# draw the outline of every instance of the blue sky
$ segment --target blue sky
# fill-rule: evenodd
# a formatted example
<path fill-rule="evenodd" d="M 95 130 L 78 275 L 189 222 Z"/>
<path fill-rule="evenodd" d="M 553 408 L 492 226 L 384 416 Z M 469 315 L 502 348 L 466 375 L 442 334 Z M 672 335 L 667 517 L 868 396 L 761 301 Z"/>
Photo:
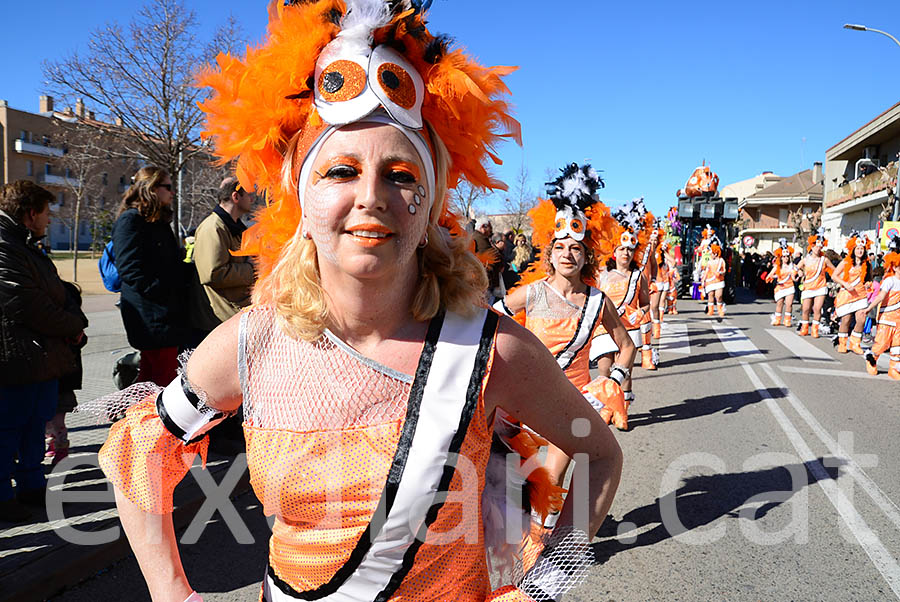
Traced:
<path fill-rule="evenodd" d="M 842 30 L 843 23 L 860 23 L 900 36 L 900 1 L 884 0 L 856 3 L 831 1 L 679 2 L 587 2 L 564 4 L 531 1 L 435 0 L 429 17 L 432 31 L 449 33 L 483 63 L 520 66 L 508 79 L 525 141 L 522 149 L 510 143 L 499 150 L 505 165 L 495 171 L 510 184 L 523 163 L 530 171 L 532 189 L 541 191 L 546 171 L 568 162 L 589 160 L 602 171 L 608 186 L 600 194 L 610 204 L 643 195 L 652 211 L 663 211 L 675 202 L 675 192 L 704 158 L 727 184 L 769 170 L 785 177 L 823 160 L 826 149 L 900 100 L 900 47 L 880 34 Z M 135 2 L 93 0 L 68 11 L 31 2 L 9 3 L 5 11 L 8 26 L 0 41 L 0 96 L 14 107 L 36 112 L 38 95 L 42 92 L 41 62 L 85 47 L 89 32 L 111 21 L 127 22 Z M 261 39 L 266 25 L 266 2 L 259 0 L 184 0 L 196 13 L 204 31 L 210 31 L 230 13 L 236 15 L 251 42 Z"/>

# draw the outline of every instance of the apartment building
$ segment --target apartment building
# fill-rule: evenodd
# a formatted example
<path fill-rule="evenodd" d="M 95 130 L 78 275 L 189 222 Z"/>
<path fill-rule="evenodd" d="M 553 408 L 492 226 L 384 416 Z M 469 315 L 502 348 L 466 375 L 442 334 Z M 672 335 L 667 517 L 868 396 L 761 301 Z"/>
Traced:
<path fill-rule="evenodd" d="M 54 213 L 48 231 L 48 243 L 51 249 L 71 249 L 77 237 L 78 249 L 88 249 L 92 240 L 92 223 L 87 213 L 79 225 L 77 236 L 60 216 L 67 213 L 66 209 L 73 202 L 72 185 L 77 183 L 70 169 L 63 167 L 63 159 L 68 150 L 62 136 L 61 125 L 80 123 L 100 127 L 109 126 L 96 120 L 93 113 L 87 109 L 80 100 L 75 107 L 56 110 L 53 97 L 44 95 L 39 98 L 38 111 L 34 113 L 10 107 L 6 101 L 0 99 L 0 154 L 2 158 L 1 184 L 21 179 L 34 181 L 54 193 L 57 202 L 51 207 Z M 93 208 L 114 210 L 139 163 L 134 159 L 122 158 L 121 154 L 110 152 L 95 197 L 90 201 Z"/>
<path fill-rule="evenodd" d="M 826 151 L 823 225 L 826 229 L 831 247 L 837 249 L 843 247 L 849 234 L 854 230 L 865 232 L 871 237 L 876 236 L 880 223 L 890 218 L 891 205 L 896 191 L 900 145 L 900 103 L 897 103 L 837 143 Z"/>

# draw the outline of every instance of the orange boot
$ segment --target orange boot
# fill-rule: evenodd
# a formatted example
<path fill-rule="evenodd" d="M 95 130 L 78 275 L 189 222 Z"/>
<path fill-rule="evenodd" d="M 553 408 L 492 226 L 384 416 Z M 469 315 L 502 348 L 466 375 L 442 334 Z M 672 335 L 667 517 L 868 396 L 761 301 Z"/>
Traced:
<path fill-rule="evenodd" d="M 725 314 L 725 305 L 725 303 L 718 304 L 718 316 L 724 318 Z"/>
<path fill-rule="evenodd" d="M 812 338 L 819 338 L 819 322 L 814 322 L 812 323 L 811 334 Z"/>
<path fill-rule="evenodd" d="M 844 333 L 839 333 L 838 338 L 838 343 L 837 352 L 842 354 L 848 352 L 847 343 L 847 335 Z"/>
<path fill-rule="evenodd" d="M 853 332 L 849 335 L 849 350 L 858 355 L 863 355 L 864 351 L 861 347 L 861 333 Z"/>
<path fill-rule="evenodd" d="M 772 316 L 771 321 L 771 325 L 774 326 L 780 326 L 782 323 L 782 314 L 780 313 L 774 313 Z"/>
<path fill-rule="evenodd" d="M 805 336 L 809 335 L 809 322 L 805 321 L 801 321 L 801 328 L 799 332 L 800 337 L 801 336 Z"/>
<path fill-rule="evenodd" d="M 791 327 L 792 315 L 789 313 L 785 313 L 784 316 L 783 322 L 783 326 L 787 327 Z"/>
<path fill-rule="evenodd" d="M 709 316 L 713 316 L 714 314 L 714 304 L 712 303 L 708 303 L 707 308 L 707 312 L 705 313 Z"/>
<path fill-rule="evenodd" d="M 652 353 L 652 349 L 646 347 L 641 350 L 642 359 L 641 368 L 648 370 L 656 370 L 657 368 L 653 362 Z"/>
<path fill-rule="evenodd" d="M 868 374 L 873 375 L 878 375 L 877 362 L 877 357 L 870 350 L 865 354 L 866 366 L 866 370 Z"/>
<path fill-rule="evenodd" d="M 653 338 L 660 339 L 661 337 L 661 325 L 660 321 L 653 321 L 652 328 L 652 334 Z"/>
<path fill-rule="evenodd" d="M 891 359 L 889 366 L 888 376 L 893 379 L 900 381 L 900 361 L 895 360 Z"/>

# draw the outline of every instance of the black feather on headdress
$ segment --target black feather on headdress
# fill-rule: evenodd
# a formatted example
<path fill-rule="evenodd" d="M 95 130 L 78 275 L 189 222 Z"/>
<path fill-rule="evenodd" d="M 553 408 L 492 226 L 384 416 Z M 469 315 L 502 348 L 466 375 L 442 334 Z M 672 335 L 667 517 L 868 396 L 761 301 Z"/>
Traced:
<path fill-rule="evenodd" d="M 643 228 L 643 221 L 647 212 L 642 196 L 622 205 L 613 213 L 612 217 L 618 221 L 620 225 L 629 229 L 633 232 L 640 232 Z"/>
<path fill-rule="evenodd" d="M 604 183 L 596 171 L 588 164 L 581 166 L 572 163 L 561 169 L 561 174 L 556 180 L 546 183 L 548 196 L 558 211 L 567 208 L 576 209 L 583 214 L 593 203 L 598 201 L 597 191 L 604 187 Z"/>

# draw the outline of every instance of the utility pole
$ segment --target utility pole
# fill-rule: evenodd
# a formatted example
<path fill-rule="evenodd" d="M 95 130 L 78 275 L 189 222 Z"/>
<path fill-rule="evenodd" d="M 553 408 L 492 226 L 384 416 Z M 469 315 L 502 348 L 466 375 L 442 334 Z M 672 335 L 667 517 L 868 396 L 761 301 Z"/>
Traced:
<path fill-rule="evenodd" d="M 892 221 L 897 221 L 900 217 L 900 155 L 898 155 L 897 163 L 898 167 L 897 180 L 895 188 L 894 201 L 894 205 L 892 215 Z M 889 38 L 900 47 L 900 40 L 888 33 L 884 31 L 857 24 L 845 24 L 843 28 L 856 31 L 868 31 L 880 34 Z"/>

